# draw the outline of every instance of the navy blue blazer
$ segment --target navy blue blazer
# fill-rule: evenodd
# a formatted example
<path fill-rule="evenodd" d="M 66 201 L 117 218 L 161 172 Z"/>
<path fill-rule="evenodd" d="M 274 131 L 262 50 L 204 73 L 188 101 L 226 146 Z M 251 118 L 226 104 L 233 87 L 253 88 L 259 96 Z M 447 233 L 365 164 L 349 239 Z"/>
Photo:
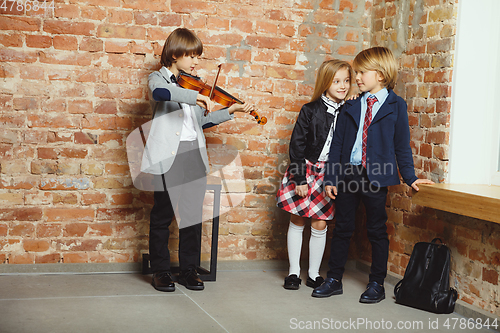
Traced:
<path fill-rule="evenodd" d="M 373 119 L 368 129 L 367 144 L 367 172 L 370 183 L 382 187 L 400 184 L 398 169 L 405 182 L 410 185 L 419 178 L 415 177 L 413 158 L 410 143 L 410 135 L 406 102 L 391 90 L 389 90 L 389 95 Z M 348 166 L 360 123 L 361 109 L 361 96 L 354 100 L 347 101 L 338 118 L 334 139 L 331 145 L 325 178 L 326 184 L 335 186 L 343 180 Z"/>

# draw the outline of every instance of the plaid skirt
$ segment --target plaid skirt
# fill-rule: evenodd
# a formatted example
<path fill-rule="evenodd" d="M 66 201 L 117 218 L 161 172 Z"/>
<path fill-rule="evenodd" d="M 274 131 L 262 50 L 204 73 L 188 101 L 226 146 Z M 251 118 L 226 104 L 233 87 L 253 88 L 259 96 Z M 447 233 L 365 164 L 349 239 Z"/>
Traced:
<path fill-rule="evenodd" d="M 295 184 L 293 177 L 290 173 L 288 168 L 284 176 L 276 197 L 277 202 L 277 206 L 286 211 L 299 216 L 316 219 L 325 220 L 332 220 L 335 212 L 335 204 L 325 193 L 323 187 L 325 168 L 325 162 L 318 161 L 315 165 L 306 160 L 306 177 L 308 188 L 308 193 L 304 198 L 299 196 L 295 193 Z"/>

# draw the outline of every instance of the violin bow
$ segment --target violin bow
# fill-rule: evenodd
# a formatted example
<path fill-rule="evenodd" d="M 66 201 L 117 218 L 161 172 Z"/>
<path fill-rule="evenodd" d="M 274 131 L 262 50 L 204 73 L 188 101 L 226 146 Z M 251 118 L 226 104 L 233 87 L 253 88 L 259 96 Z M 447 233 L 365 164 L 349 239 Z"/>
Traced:
<path fill-rule="evenodd" d="M 216 77 L 211 89 L 210 93 L 209 98 L 212 99 L 214 90 L 216 86 L 221 69 L 222 64 L 219 64 L 218 67 L 218 71 L 216 75 Z"/>

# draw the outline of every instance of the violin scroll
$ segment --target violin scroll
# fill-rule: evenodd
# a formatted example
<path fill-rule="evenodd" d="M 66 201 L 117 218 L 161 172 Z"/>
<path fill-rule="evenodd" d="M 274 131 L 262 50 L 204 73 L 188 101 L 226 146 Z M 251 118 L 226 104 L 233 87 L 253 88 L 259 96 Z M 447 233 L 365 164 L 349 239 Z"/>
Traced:
<path fill-rule="evenodd" d="M 251 111 L 250 114 L 251 115 L 256 119 L 257 123 L 261 125 L 265 125 L 267 122 L 267 118 L 265 117 L 260 117 L 258 113 L 255 111 Z"/>

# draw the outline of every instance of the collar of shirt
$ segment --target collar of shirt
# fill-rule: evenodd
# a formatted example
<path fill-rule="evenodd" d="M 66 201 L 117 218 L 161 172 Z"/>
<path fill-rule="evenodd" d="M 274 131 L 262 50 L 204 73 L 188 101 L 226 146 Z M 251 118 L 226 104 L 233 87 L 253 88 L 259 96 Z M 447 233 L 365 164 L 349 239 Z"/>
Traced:
<path fill-rule="evenodd" d="M 338 113 L 340 106 L 342 106 L 344 103 L 343 99 L 342 101 L 338 103 L 330 99 L 323 94 L 321 97 L 322 101 L 324 102 L 327 107 L 327 112 L 336 115 L 334 114 Z"/>
<path fill-rule="evenodd" d="M 363 95 L 361 99 L 361 120 L 360 124 L 363 124 L 366 111 L 367 107 L 367 98 L 371 96 L 375 96 L 377 99 L 372 108 L 372 119 L 373 119 L 382 105 L 385 101 L 388 96 L 389 92 L 388 92 L 387 88 L 384 88 L 374 94 L 369 94 L 368 92 Z"/>
<path fill-rule="evenodd" d="M 172 78 L 172 76 L 176 77 L 175 76 L 167 67 L 164 67 L 169 79 L 173 85 L 174 84 L 177 85 L 177 83 L 176 82 L 172 82 L 171 76 Z"/>

